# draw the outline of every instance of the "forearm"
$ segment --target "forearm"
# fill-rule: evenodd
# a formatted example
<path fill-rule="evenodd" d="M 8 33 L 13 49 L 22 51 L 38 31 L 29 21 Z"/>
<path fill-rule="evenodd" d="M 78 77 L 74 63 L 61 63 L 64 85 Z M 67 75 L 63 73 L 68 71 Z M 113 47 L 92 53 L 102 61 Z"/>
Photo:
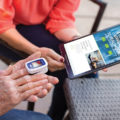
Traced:
<path fill-rule="evenodd" d="M 37 52 L 38 47 L 29 42 L 26 38 L 24 38 L 15 28 L 11 28 L 13 29 L 10 29 L 0 35 L 0 38 L 6 42 L 11 46 L 16 49 L 24 52 L 28 54 L 31 54 L 35 52 L 36 50 Z"/>
<path fill-rule="evenodd" d="M 63 29 L 54 33 L 54 34 L 58 39 L 63 41 L 66 42 L 70 41 L 76 38 L 80 37 L 80 33 L 75 29 L 71 28 L 66 28 L 68 29 Z"/>

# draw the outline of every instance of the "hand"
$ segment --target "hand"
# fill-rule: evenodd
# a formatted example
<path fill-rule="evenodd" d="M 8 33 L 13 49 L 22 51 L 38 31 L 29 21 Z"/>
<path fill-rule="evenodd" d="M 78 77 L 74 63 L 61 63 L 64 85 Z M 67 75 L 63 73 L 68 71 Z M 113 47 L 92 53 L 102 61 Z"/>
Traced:
<path fill-rule="evenodd" d="M 39 94 L 40 91 L 42 91 L 44 85 L 45 86 L 48 82 L 47 75 L 42 74 L 26 75 L 27 73 L 26 69 L 24 68 L 17 71 L 13 73 L 12 72 L 12 68 L 14 67 L 10 66 L 8 69 L 3 72 L 0 73 L 0 115 L 2 115 L 11 109 L 22 101 L 27 99 L 32 95 Z"/>
<path fill-rule="evenodd" d="M 34 95 L 33 95 L 30 97 L 29 97 L 28 101 L 32 102 L 36 102 L 38 99 L 39 98 L 44 98 L 42 97 L 46 96 L 46 94 L 50 91 L 54 84 L 57 84 L 58 82 L 57 78 L 50 76 L 48 76 L 48 83 L 43 86 L 43 90 L 39 92 L 36 96 Z"/>
<path fill-rule="evenodd" d="M 106 72 L 109 70 L 106 68 L 104 68 L 103 71 Z"/>
<path fill-rule="evenodd" d="M 80 34 L 77 30 L 78 29 L 72 28 L 65 28 L 67 29 L 62 29 L 54 33 L 54 34 L 58 39 L 63 41 L 66 42 L 79 38 L 80 38 L 81 35 Z"/>
<path fill-rule="evenodd" d="M 48 62 L 48 67 L 51 72 L 54 72 L 55 71 L 64 69 L 64 65 L 63 61 L 64 63 L 64 58 L 58 54 L 53 50 L 48 48 L 43 47 L 38 49 L 41 53 L 41 57 L 44 57 Z"/>
<path fill-rule="evenodd" d="M 48 80 L 48 83 L 42 87 L 44 88 L 39 92 L 39 96 L 38 94 L 30 96 L 28 99 L 30 102 L 36 102 L 38 99 L 37 95 L 41 98 L 47 95 L 47 94 L 53 86 L 54 85 L 58 83 L 60 81 L 55 77 L 49 76 L 44 74 L 44 75 L 41 76 L 41 79 L 44 79 L 45 75 L 47 80 Z M 30 60 L 37 59 L 35 58 L 40 58 L 41 57 L 41 53 L 39 52 L 37 52 L 27 58 L 18 62 L 14 65 L 13 64 L 13 68 L 12 73 L 16 73 L 17 71 L 22 69 L 25 68 L 25 63 Z M 6 75 L 3 70 L 2 74 Z M 23 73 L 27 75 L 29 73 L 27 72 L 25 73 Z M 9 73 L 9 70 L 8 71 Z"/>

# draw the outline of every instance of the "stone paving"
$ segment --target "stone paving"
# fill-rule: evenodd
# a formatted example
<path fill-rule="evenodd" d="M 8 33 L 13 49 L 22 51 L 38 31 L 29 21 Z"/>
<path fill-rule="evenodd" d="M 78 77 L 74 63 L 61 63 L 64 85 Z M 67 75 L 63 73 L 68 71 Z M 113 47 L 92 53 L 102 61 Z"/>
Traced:
<path fill-rule="evenodd" d="M 76 26 L 78 30 L 81 34 L 82 36 L 85 35 L 89 34 L 93 23 L 98 10 L 99 9 L 98 6 L 93 3 L 89 0 L 81 0 L 81 4 L 78 10 L 75 14 L 76 18 Z M 108 3 L 108 5 L 106 9 L 105 13 L 101 22 L 98 30 L 99 30 L 115 25 L 120 23 L 120 5 L 120 0 L 103 0 Z M 35 107 L 35 111 L 39 112 L 46 113 L 49 107 L 51 100 L 52 91 L 51 91 L 48 96 L 44 97 L 46 98 L 41 99 L 36 103 Z M 120 64 L 113 67 L 109 68 L 107 73 L 105 73 L 102 71 L 98 72 L 100 73 L 100 78 L 115 78 L 119 79 L 120 77 Z M 21 109 L 26 109 L 27 102 L 23 102 L 16 107 L 16 108 Z M 5 69 L 7 67 L 1 60 L 0 63 L 1 69 Z"/>

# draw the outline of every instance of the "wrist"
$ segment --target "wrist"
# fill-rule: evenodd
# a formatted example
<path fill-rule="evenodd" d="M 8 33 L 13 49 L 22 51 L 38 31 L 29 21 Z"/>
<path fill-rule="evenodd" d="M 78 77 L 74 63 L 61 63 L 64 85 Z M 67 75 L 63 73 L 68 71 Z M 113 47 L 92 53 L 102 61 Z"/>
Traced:
<path fill-rule="evenodd" d="M 32 46 L 31 49 L 29 49 L 27 53 L 30 55 L 38 51 L 39 51 L 39 47 L 35 46 Z"/>
<path fill-rule="evenodd" d="M 66 42 L 67 42 L 80 37 L 80 33 L 75 29 L 71 28 L 65 28 L 67 29 L 63 29 L 59 31 L 58 31 L 54 34 L 58 39 L 63 41 Z"/>

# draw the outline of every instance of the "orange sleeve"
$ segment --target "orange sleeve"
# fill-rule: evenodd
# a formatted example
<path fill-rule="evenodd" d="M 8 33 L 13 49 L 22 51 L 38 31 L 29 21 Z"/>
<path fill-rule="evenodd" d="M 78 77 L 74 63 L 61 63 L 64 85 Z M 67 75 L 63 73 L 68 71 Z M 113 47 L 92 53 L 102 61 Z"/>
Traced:
<path fill-rule="evenodd" d="M 15 14 L 14 7 L 12 5 L 13 0 L 0 0 L 0 34 L 13 27 L 15 27 L 15 25 L 13 23 L 13 19 Z"/>
<path fill-rule="evenodd" d="M 81 0 L 59 0 L 50 13 L 49 16 L 48 22 L 46 24 L 46 29 L 50 31 L 51 33 L 55 33 L 55 32 L 65 28 L 73 28 L 75 27 L 74 23 L 75 25 L 75 18 L 73 14 L 74 14 L 74 13 L 77 9 L 79 5 L 80 1 Z"/>

